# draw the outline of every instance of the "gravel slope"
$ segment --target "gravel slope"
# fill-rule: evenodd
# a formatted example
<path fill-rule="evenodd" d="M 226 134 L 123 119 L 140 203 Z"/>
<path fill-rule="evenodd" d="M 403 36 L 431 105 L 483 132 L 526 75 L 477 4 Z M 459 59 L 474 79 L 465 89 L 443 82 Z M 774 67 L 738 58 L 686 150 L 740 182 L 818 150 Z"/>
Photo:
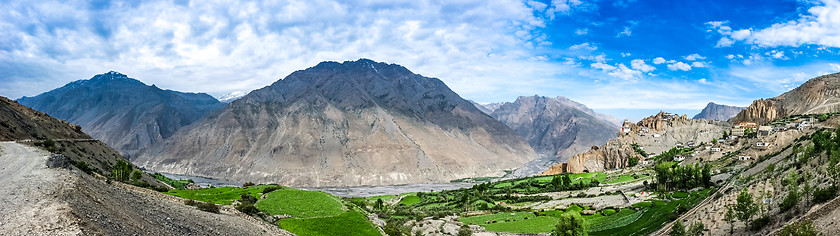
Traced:
<path fill-rule="evenodd" d="M 48 169 L 45 164 L 49 153 L 35 148 L 11 142 L 0 142 L 0 207 L 0 235 L 292 235 L 274 226 L 270 225 L 239 213 L 226 206 L 221 214 L 207 213 L 181 203 L 179 199 L 149 190 L 121 184 L 109 184 L 76 170 L 58 169 Z"/>

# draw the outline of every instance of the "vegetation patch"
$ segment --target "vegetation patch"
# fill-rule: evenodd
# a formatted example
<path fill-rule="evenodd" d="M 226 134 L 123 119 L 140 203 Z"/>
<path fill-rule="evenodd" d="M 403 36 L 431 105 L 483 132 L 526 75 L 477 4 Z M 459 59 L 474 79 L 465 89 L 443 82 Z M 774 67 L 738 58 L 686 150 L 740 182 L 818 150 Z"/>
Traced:
<path fill-rule="evenodd" d="M 292 218 L 280 220 L 278 224 L 281 228 L 298 235 L 326 236 L 341 235 L 347 235 L 349 231 L 354 235 L 366 236 L 367 235 L 381 235 L 376 227 L 371 224 L 364 213 L 354 209 L 334 216 L 315 218 Z"/>
<path fill-rule="evenodd" d="M 407 196 L 400 200 L 399 204 L 410 206 L 415 204 L 420 203 L 420 197 L 416 196 Z"/>
<path fill-rule="evenodd" d="M 341 201 L 336 197 L 326 193 L 318 191 L 310 191 L 288 188 L 285 188 L 267 193 L 265 198 L 257 202 L 254 206 L 259 210 L 272 215 L 289 215 L 296 218 L 310 218 L 336 216 L 342 214 L 345 210 Z"/>
<path fill-rule="evenodd" d="M 502 213 L 460 218 L 459 221 L 468 224 L 479 225 L 490 231 L 497 232 L 520 233 L 542 233 L 549 232 L 553 230 L 558 221 L 557 217 L 545 216 L 538 216 L 530 212 L 502 212 Z"/>
<path fill-rule="evenodd" d="M 229 205 L 234 201 L 240 199 L 243 193 L 249 194 L 255 197 L 259 197 L 259 195 L 265 188 L 272 187 L 276 187 L 276 185 L 258 185 L 245 188 L 233 187 L 222 187 L 193 190 L 169 190 L 166 194 L 180 197 L 182 198 L 225 205 Z"/>

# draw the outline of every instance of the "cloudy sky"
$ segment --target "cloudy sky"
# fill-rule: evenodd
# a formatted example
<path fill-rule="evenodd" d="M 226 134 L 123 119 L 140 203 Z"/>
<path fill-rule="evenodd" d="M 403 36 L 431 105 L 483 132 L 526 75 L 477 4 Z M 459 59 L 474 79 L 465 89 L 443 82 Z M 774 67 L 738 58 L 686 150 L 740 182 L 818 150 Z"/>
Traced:
<path fill-rule="evenodd" d="M 697 112 L 709 102 L 745 106 L 755 99 L 776 96 L 818 75 L 840 72 L 840 0 L 785 0 L 763 1 L 702 0 L 611 0 L 489 1 L 483 0 L 443 1 L 401 0 L 339 1 L 317 0 L 289 1 L 25 1 L 8 0 L 0 2 L 0 97 L 34 96 L 70 82 L 113 70 L 161 88 L 191 92 L 205 92 L 217 97 L 236 91 L 246 92 L 265 86 L 297 70 L 308 68 L 322 61 L 343 61 L 361 58 L 399 64 L 421 75 L 440 78 L 465 98 L 481 102 L 511 101 L 521 95 L 565 96 L 620 118 L 630 117 L 636 119 L 654 111 Z"/>

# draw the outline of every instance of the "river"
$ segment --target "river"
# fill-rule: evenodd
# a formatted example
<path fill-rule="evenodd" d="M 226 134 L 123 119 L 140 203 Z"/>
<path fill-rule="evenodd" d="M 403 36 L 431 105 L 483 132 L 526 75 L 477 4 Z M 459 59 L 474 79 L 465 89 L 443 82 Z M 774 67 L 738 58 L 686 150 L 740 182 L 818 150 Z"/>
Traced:
<path fill-rule="evenodd" d="M 345 197 L 364 197 L 382 195 L 394 195 L 409 192 L 423 192 L 447 190 L 472 187 L 475 183 L 436 183 L 434 184 L 410 184 L 400 185 L 378 186 L 362 186 L 340 187 L 294 187 L 299 189 L 315 191 L 320 191 L 332 194 L 336 196 Z M 165 173 L 159 173 L 171 179 L 192 179 L 198 185 L 204 188 L 212 186 L 218 187 L 227 186 L 243 186 L 238 182 L 193 176 L 181 175 Z"/>

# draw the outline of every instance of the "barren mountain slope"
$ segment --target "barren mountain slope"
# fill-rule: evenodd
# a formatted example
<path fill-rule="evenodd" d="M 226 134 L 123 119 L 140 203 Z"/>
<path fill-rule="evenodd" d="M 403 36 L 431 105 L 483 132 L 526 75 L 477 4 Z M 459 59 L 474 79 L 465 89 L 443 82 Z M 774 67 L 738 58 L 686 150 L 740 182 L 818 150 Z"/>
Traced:
<path fill-rule="evenodd" d="M 815 114 L 836 112 L 840 112 L 840 73 L 836 73 L 813 78 L 794 89 L 774 98 L 756 100 L 747 108 L 731 119 L 734 122 L 756 122 L 760 124 L 764 124 L 777 118 L 793 115 L 802 114 Z"/>
<path fill-rule="evenodd" d="M 535 151 L 542 155 L 557 157 L 560 162 L 565 161 L 574 154 L 587 150 L 594 145 L 600 145 L 616 135 L 618 128 L 606 120 L 596 117 L 596 113 L 582 105 L 562 97 L 552 98 L 537 96 L 519 97 L 515 102 L 506 103 L 494 111 L 491 116 L 511 127 L 516 133 L 526 139 Z"/>
<path fill-rule="evenodd" d="M 18 100 L 22 104 L 60 119 L 82 126 L 83 131 L 115 148 L 122 154 L 130 157 L 140 149 L 158 142 L 172 135 L 180 128 L 193 122 L 208 113 L 221 108 L 225 105 L 206 94 L 183 93 L 169 90 L 162 90 L 153 85 L 148 86 L 139 81 L 112 71 L 107 73 L 97 75 L 88 80 L 78 80 L 61 87 L 34 97 L 24 97 Z"/>
<path fill-rule="evenodd" d="M 160 145 L 146 149 L 135 162 L 152 170 L 244 181 L 274 182 L 297 186 L 377 185 L 434 182 L 443 182 L 459 178 L 481 176 L 501 176 L 503 170 L 516 168 L 537 156 L 532 149 L 506 126 L 478 110 L 473 104 L 454 93 L 440 80 L 416 75 L 400 65 L 379 63 L 364 59 L 345 63 L 323 62 L 312 68 L 295 72 L 267 87 L 254 91 L 223 109 L 183 129 Z"/>
<path fill-rule="evenodd" d="M 740 107 L 732 106 L 717 104 L 713 102 L 709 102 L 703 110 L 692 118 L 693 119 L 718 120 L 716 121 L 726 121 L 738 114 L 740 111 L 745 109 L 745 107 Z"/>

